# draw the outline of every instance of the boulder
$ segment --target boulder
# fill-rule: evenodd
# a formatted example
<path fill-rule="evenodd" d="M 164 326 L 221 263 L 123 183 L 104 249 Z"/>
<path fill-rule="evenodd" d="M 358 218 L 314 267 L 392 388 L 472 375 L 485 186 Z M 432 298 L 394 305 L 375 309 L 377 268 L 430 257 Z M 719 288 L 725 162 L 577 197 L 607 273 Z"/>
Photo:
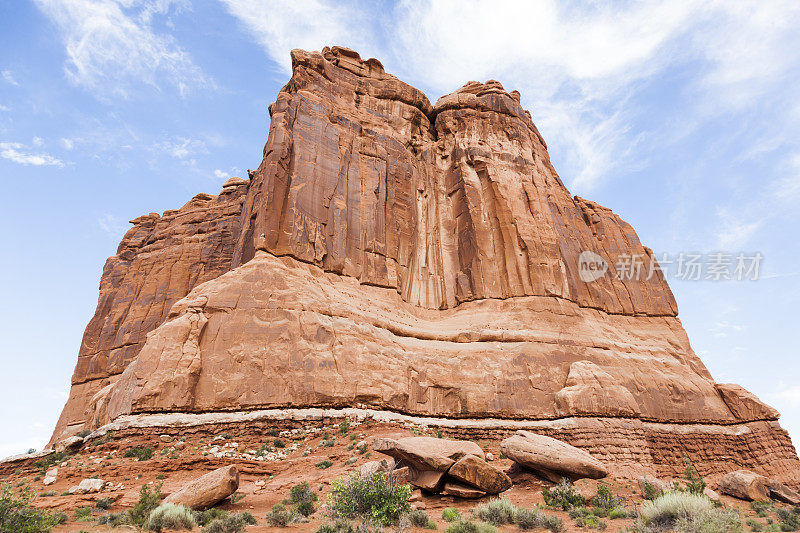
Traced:
<path fill-rule="evenodd" d="M 739 470 L 727 473 L 721 480 L 718 488 L 719 492 L 732 496 L 739 499 L 750 501 L 755 501 L 769 499 L 770 495 L 770 491 L 767 485 L 767 478 L 748 470 Z"/>
<path fill-rule="evenodd" d="M 65 452 L 70 453 L 74 452 L 78 450 L 82 447 L 84 440 L 83 438 L 76 436 L 71 436 L 56 443 L 54 447 L 56 452 Z"/>
<path fill-rule="evenodd" d="M 476 488 L 454 482 L 446 482 L 442 492 L 445 494 L 461 498 L 470 499 L 475 499 L 480 498 L 486 495 L 486 493 Z"/>
<path fill-rule="evenodd" d="M 412 467 L 410 470 L 409 483 L 428 492 L 437 492 L 441 490 L 443 480 L 445 473 L 431 470 L 426 470 L 418 471 Z"/>
<path fill-rule="evenodd" d="M 442 472 L 448 470 L 456 460 L 468 454 L 475 455 L 483 459 L 484 455 L 480 447 L 475 442 L 440 439 L 432 437 L 409 437 L 396 440 L 389 438 L 378 438 L 373 441 L 373 450 L 388 455 L 402 461 L 420 471 L 429 470 Z"/>
<path fill-rule="evenodd" d="M 564 476 L 574 480 L 582 478 L 600 479 L 608 475 L 608 471 L 601 462 L 585 451 L 553 438 L 532 433 L 528 431 L 520 430 L 514 435 L 505 439 L 501 443 L 501 449 L 504 454 L 515 462 L 539 473 L 552 481 L 557 482 Z"/>
<path fill-rule="evenodd" d="M 213 506 L 228 497 L 238 489 L 239 483 L 239 473 L 237 467 L 233 465 L 219 468 L 189 482 L 176 492 L 169 495 L 163 502 L 187 507 L 196 510 L 203 510 Z"/>
<path fill-rule="evenodd" d="M 359 469 L 359 477 L 368 477 L 373 474 L 380 472 L 388 472 L 394 469 L 395 463 L 394 458 L 388 459 L 369 461 L 361 465 Z"/>
<path fill-rule="evenodd" d="M 460 459 L 448 470 L 447 475 L 456 480 L 478 488 L 488 494 L 497 494 L 509 489 L 513 484 L 507 475 L 499 470 L 491 466 L 483 460 L 473 455 L 466 455 Z"/>
<path fill-rule="evenodd" d="M 711 500 L 715 502 L 719 502 L 720 500 L 720 495 L 715 491 L 707 487 L 703 490 L 703 494 Z"/>
<path fill-rule="evenodd" d="M 770 490 L 770 498 L 794 505 L 800 505 L 800 494 L 784 484 L 772 479 L 767 478 L 767 488 Z"/>
<path fill-rule="evenodd" d="M 79 484 L 72 487 L 68 490 L 70 495 L 76 495 L 100 492 L 106 483 L 101 479 L 91 478 L 82 480 Z"/>
<path fill-rule="evenodd" d="M 46 471 L 45 476 L 42 483 L 46 486 L 53 484 L 57 480 L 58 472 L 58 467 L 54 467 Z"/>

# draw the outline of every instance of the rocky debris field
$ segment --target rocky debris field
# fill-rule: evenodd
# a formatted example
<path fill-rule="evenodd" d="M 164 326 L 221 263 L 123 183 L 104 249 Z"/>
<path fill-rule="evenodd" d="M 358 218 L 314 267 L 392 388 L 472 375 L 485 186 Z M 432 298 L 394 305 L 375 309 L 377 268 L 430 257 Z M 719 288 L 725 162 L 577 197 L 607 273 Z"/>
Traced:
<path fill-rule="evenodd" d="M 108 531 L 107 517 L 134 509 L 145 492 L 192 507 L 237 513 L 250 512 L 257 524 L 242 524 L 241 532 L 282 530 L 275 522 L 274 505 L 284 503 L 288 531 L 315 531 L 333 522 L 330 497 L 338 481 L 352 474 L 366 477 L 382 471 L 400 483 L 412 482 L 405 497 L 418 520 L 422 511 L 439 531 L 468 531 L 446 520 L 457 516 L 476 524 L 483 523 L 479 518 L 502 516 L 497 503 L 489 511 L 486 504 L 499 496 L 514 506 L 522 525 L 499 523 L 498 530 L 516 531 L 524 526 L 525 509 L 540 509 L 537 514 L 552 518 L 550 530 L 573 531 L 610 528 L 615 531 L 635 527 L 637 515 L 647 504 L 645 499 L 677 482 L 684 488 L 700 482 L 698 477 L 673 480 L 615 478 L 591 479 L 582 476 L 599 477 L 598 467 L 588 459 L 574 454 L 565 456 L 565 463 L 585 467 L 577 458 L 593 466 L 585 474 L 573 474 L 574 482 L 558 484 L 549 481 L 556 459 L 541 451 L 537 452 L 549 462 L 547 477 L 513 461 L 502 452 L 512 444 L 520 455 L 519 436 L 500 435 L 495 439 L 462 440 L 412 425 L 328 421 L 315 427 L 217 426 L 144 430 L 124 430 L 99 436 L 49 455 L 0 463 L 0 480 L 14 491 L 29 487 L 33 494 L 32 506 L 66 515 L 66 521 L 55 527 L 55 531 Z M 781 527 L 781 516 L 791 516 L 791 504 L 774 501 L 749 502 L 705 489 L 721 509 L 734 509 L 746 531 Z M 741 492 L 779 490 L 759 476 L 734 473 L 727 483 Z M 308 494 L 315 494 L 307 518 L 293 511 L 300 504 L 285 505 L 295 495 L 292 489 L 306 481 Z M 431 488 L 419 490 L 429 473 L 437 474 Z M 771 495 L 797 496 L 786 486 Z M 574 496 L 586 503 L 563 504 Z M 416 525 L 401 521 L 402 528 L 419 529 Z M 397 524 L 385 530 L 396 531 Z M 135 526 L 121 525 L 129 531 Z"/>

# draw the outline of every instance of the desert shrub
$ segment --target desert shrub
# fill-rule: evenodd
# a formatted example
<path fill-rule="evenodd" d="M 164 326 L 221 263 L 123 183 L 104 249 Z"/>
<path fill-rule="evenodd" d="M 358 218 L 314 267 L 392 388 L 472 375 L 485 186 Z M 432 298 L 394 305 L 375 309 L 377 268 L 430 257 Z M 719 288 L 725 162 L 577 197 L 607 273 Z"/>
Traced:
<path fill-rule="evenodd" d="M 282 504 L 279 503 L 272 506 L 272 510 L 267 513 L 265 518 L 270 525 L 276 527 L 285 527 L 290 523 L 294 521 L 295 514 L 290 510 L 289 510 Z"/>
<path fill-rule="evenodd" d="M 317 533 L 383 533 L 383 529 L 368 522 L 361 523 L 354 526 L 354 525 L 347 521 L 342 519 L 337 519 L 334 523 L 322 525 L 318 528 Z"/>
<path fill-rule="evenodd" d="M 267 433 L 269 437 L 279 437 L 280 435 L 280 430 L 277 428 L 270 428 Z"/>
<path fill-rule="evenodd" d="M 245 531 L 247 525 L 254 525 L 258 522 L 250 512 L 241 512 L 233 514 L 221 514 L 209 521 L 201 530 L 205 533 L 241 533 Z"/>
<path fill-rule="evenodd" d="M 149 447 L 132 447 L 128 449 L 124 452 L 123 457 L 128 458 L 135 458 L 139 461 L 143 461 L 148 460 L 152 458 L 154 453 L 154 448 L 147 446 Z"/>
<path fill-rule="evenodd" d="M 0 533 L 38 533 L 50 531 L 54 527 L 66 521 L 66 516 L 62 514 L 52 513 L 34 507 L 29 504 L 35 495 L 28 486 L 23 486 L 15 492 L 10 485 L 3 485 L 0 491 Z"/>
<path fill-rule="evenodd" d="M 349 432 L 350 426 L 349 422 L 345 421 L 344 421 L 339 424 L 339 432 L 341 435 L 345 435 Z"/>
<path fill-rule="evenodd" d="M 290 495 L 288 503 L 295 506 L 296 511 L 303 516 L 307 517 L 313 514 L 316 510 L 315 505 L 314 505 L 318 498 L 317 492 L 311 490 L 310 484 L 306 481 L 304 481 L 291 488 Z"/>
<path fill-rule="evenodd" d="M 540 513 L 535 509 L 519 508 L 515 510 L 514 517 L 514 522 L 520 530 L 529 530 L 541 527 L 541 520 Z"/>
<path fill-rule="evenodd" d="M 760 522 L 759 521 L 752 518 L 748 518 L 746 521 L 747 526 L 750 527 L 751 531 L 755 532 L 759 532 L 764 531 L 764 525 Z"/>
<path fill-rule="evenodd" d="M 285 448 L 285 443 L 282 439 L 276 438 L 273 442 L 274 447 L 277 448 Z"/>
<path fill-rule="evenodd" d="M 320 469 L 326 469 L 333 465 L 333 462 L 327 459 L 324 460 L 316 464 L 315 466 Z"/>
<path fill-rule="evenodd" d="M 608 518 L 613 520 L 616 519 L 624 519 L 630 517 L 630 513 L 625 509 L 621 507 L 616 507 L 608 511 Z"/>
<path fill-rule="evenodd" d="M 738 533 L 742 532 L 742 528 L 741 519 L 738 513 L 732 509 L 718 509 L 714 508 L 712 511 L 696 515 L 686 516 L 680 518 L 676 521 L 674 529 L 675 533 Z"/>
<path fill-rule="evenodd" d="M 541 514 L 540 517 L 541 522 L 540 526 L 554 533 L 562 533 L 565 529 L 562 521 L 560 517 L 552 515 L 547 515 Z"/>
<path fill-rule="evenodd" d="M 223 518 L 228 516 L 228 512 L 219 508 L 214 507 L 201 511 L 193 511 L 193 516 L 196 522 L 200 526 L 204 526 L 208 524 L 212 521 L 219 518 Z"/>
<path fill-rule="evenodd" d="M 762 501 L 754 501 L 750 503 L 750 506 L 754 512 L 756 512 L 759 517 L 764 517 L 768 516 L 769 511 L 773 510 L 773 505 L 772 501 L 768 500 Z"/>
<path fill-rule="evenodd" d="M 444 508 L 441 515 L 443 520 L 447 522 L 455 522 L 461 520 L 461 514 L 458 509 L 454 508 Z"/>
<path fill-rule="evenodd" d="M 76 521 L 88 521 L 92 519 L 92 507 L 80 507 L 75 509 L 74 513 L 74 517 Z"/>
<path fill-rule="evenodd" d="M 436 529 L 436 525 L 424 511 L 420 509 L 415 509 L 410 512 L 408 516 L 410 523 L 414 526 L 429 529 Z"/>
<path fill-rule="evenodd" d="M 711 501 L 706 497 L 689 492 L 672 491 L 664 494 L 651 502 L 647 502 L 640 508 L 638 521 L 634 526 L 633 530 L 643 532 L 656 532 L 670 529 L 684 533 L 736 533 L 742 530 L 741 522 L 738 514 L 734 510 L 717 509 Z"/>
<path fill-rule="evenodd" d="M 121 511 L 116 513 L 110 513 L 103 515 L 98 518 L 98 523 L 101 524 L 107 525 L 111 528 L 115 528 L 122 525 L 131 525 L 132 521 L 129 512 L 125 511 Z"/>
<path fill-rule="evenodd" d="M 160 532 L 163 530 L 190 530 L 197 525 L 191 511 L 183 506 L 168 504 L 162 504 L 152 510 L 144 527 L 145 530 Z"/>
<path fill-rule="evenodd" d="M 687 455 L 684 459 L 684 463 L 685 467 L 683 477 L 685 481 L 685 490 L 691 494 L 702 495 L 706 487 L 706 483 L 701 475 L 698 472 Z"/>
<path fill-rule="evenodd" d="M 573 483 L 565 478 L 551 489 L 545 488 L 542 492 L 545 503 L 548 507 L 567 511 L 576 506 L 581 506 L 585 504 L 585 499 L 575 491 Z"/>
<path fill-rule="evenodd" d="M 797 506 L 792 509 L 782 508 L 776 509 L 776 513 L 779 520 L 779 526 L 782 531 L 797 531 L 800 527 L 800 506 Z"/>
<path fill-rule="evenodd" d="M 159 506 L 161 498 L 161 488 L 162 484 L 153 485 L 153 490 L 147 485 L 142 485 L 139 495 L 140 495 L 139 501 L 129 511 L 129 516 L 131 523 L 139 526 L 143 526 L 149 517 L 150 513 Z"/>
<path fill-rule="evenodd" d="M 609 486 L 604 483 L 600 483 L 595 494 L 590 501 L 592 505 L 607 512 L 620 506 L 623 502 L 621 498 L 613 494 Z"/>
<path fill-rule="evenodd" d="M 329 506 L 335 516 L 347 519 L 358 518 L 371 520 L 381 525 L 395 524 L 402 515 L 409 512 L 410 506 L 407 500 L 412 490 L 408 484 L 396 484 L 381 471 L 366 477 L 361 477 L 356 473 L 338 479 L 333 482 L 331 491 L 329 496 L 330 500 Z"/>
<path fill-rule="evenodd" d="M 497 533 L 497 528 L 491 524 L 480 522 L 477 523 L 469 521 L 461 520 L 450 525 L 446 531 L 449 533 Z"/>
<path fill-rule="evenodd" d="M 479 504 L 472 512 L 474 517 L 481 521 L 490 523 L 494 525 L 501 525 L 513 523 L 516 509 L 510 501 L 506 499 L 495 498 L 486 503 Z"/>
<path fill-rule="evenodd" d="M 47 491 L 45 491 L 40 493 L 39 496 L 42 497 L 49 497 L 56 496 L 58 492 L 51 490 Z"/>
<path fill-rule="evenodd" d="M 107 510 L 114 504 L 114 499 L 109 497 L 104 498 L 99 498 L 95 503 L 95 507 L 102 510 Z"/>

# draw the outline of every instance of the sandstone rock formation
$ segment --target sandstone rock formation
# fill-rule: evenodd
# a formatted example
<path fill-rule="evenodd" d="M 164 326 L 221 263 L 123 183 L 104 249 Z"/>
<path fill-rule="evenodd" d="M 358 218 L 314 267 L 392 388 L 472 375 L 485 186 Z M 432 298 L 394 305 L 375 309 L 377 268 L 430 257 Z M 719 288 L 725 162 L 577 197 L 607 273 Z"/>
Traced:
<path fill-rule="evenodd" d="M 639 475 L 632 464 L 645 464 L 657 473 L 673 473 L 686 453 L 703 473 L 720 474 L 742 466 L 798 484 L 800 463 L 776 412 L 739 387 L 716 384 L 692 349 L 678 318 L 676 303 L 651 254 L 630 226 L 604 206 L 570 195 L 550 163 L 547 147 L 516 92 L 507 92 L 498 81 L 472 82 L 431 104 L 423 93 L 385 72 L 379 61 L 336 47 L 318 52 L 292 51 L 293 75 L 270 108 L 270 130 L 260 166 L 249 178 L 227 181 L 219 195 L 199 194 L 179 210 L 139 217 L 103 270 L 97 311 L 85 333 L 68 399 L 52 441 L 135 414 L 232 412 L 293 407 L 366 408 L 443 420 L 493 420 L 496 427 L 515 420 L 547 424 L 539 431 L 586 449 L 613 470 Z M 580 279 L 578 256 L 591 250 L 612 266 L 620 256 L 638 255 L 644 275 L 635 280 L 609 272 L 592 283 Z"/>
<path fill-rule="evenodd" d="M 558 482 L 565 477 L 574 480 L 584 478 L 599 479 L 608 475 L 608 471 L 601 462 L 586 452 L 556 439 L 547 436 L 534 434 L 528 431 L 520 430 L 514 435 L 501 442 L 501 449 L 506 456 L 522 466 L 535 471 L 553 482 Z"/>

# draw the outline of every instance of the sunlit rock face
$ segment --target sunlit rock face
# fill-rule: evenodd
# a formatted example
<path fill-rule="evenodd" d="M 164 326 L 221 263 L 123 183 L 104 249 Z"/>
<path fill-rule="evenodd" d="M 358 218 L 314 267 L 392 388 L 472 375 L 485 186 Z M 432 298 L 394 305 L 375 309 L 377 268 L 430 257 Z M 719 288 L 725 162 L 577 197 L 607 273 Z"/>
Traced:
<path fill-rule="evenodd" d="M 632 228 L 607 208 L 569 194 L 550 163 L 546 145 L 516 92 L 507 92 L 498 81 L 470 82 L 432 105 L 423 93 L 385 72 L 380 62 L 334 46 L 321 52 L 292 51 L 293 76 L 270 107 L 270 129 L 261 165 L 246 180 L 230 179 L 218 196 L 199 195 L 179 210 L 139 217 L 104 269 L 97 312 L 86 330 L 69 399 L 54 434 L 54 440 L 135 413 L 239 411 L 291 407 L 359 407 L 444 419 L 553 421 L 548 430 L 621 466 L 636 456 L 655 463 L 678 462 L 685 452 L 716 473 L 736 464 L 795 482 L 800 463 L 775 411 L 738 386 L 716 384 L 690 346 L 669 287 Z M 610 271 L 589 282 L 579 274 L 579 256 L 587 250 L 611 266 L 623 255 L 642 257 L 642 277 L 621 280 Z"/>

